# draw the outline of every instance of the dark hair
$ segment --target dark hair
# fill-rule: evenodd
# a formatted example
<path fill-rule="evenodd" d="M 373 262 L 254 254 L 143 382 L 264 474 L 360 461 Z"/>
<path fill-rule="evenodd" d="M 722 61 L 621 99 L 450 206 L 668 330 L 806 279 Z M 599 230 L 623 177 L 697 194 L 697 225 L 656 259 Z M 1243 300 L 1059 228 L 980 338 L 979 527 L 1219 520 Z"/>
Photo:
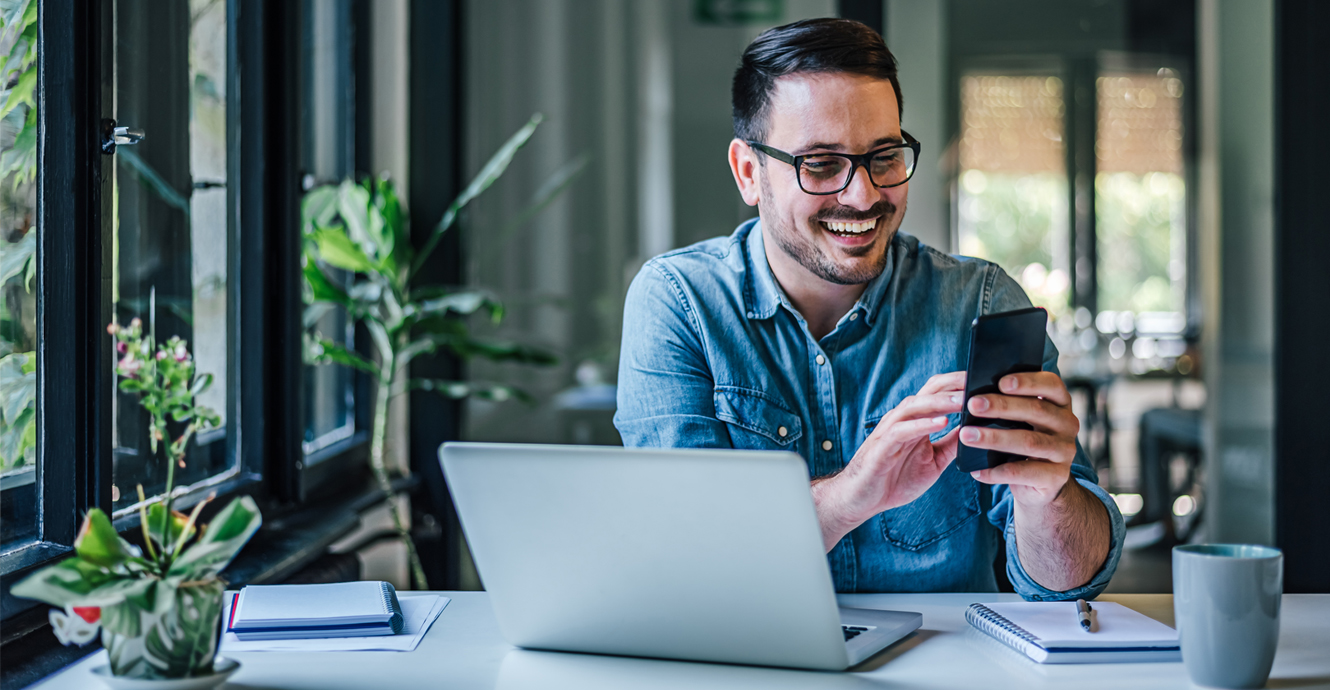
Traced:
<path fill-rule="evenodd" d="M 766 134 L 771 93 L 778 78 L 796 73 L 819 73 L 846 72 L 890 81 L 900 109 L 903 105 L 895 59 L 878 33 L 863 23 L 847 19 L 821 18 L 798 21 L 765 31 L 752 41 L 743 53 L 732 82 L 732 117 L 735 137 L 744 140 L 761 140 Z"/>

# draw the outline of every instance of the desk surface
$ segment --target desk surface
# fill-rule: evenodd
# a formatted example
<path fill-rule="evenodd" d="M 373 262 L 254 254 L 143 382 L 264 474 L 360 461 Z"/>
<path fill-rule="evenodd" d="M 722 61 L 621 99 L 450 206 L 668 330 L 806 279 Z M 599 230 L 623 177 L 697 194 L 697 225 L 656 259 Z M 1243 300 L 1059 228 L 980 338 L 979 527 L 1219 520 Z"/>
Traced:
<path fill-rule="evenodd" d="M 1079 690 L 1102 688 L 1192 688 L 1181 663 L 1041 666 L 973 630 L 964 620 L 963 612 L 971 602 L 1020 600 L 1014 595 L 948 594 L 901 594 L 841 595 L 841 605 L 922 612 L 923 628 L 847 673 L 810 672 L 518 650 L 501 639 L 486 593 L 448 593 L 452 600 L 415 652 L 291 653 L 234 653 L 244 666 L 224 688 L 235 690 L 402 688 L 464 688 L 516 690 L 541 688 L 618 689 L 629 687 L 650 689 L 815 688 L 986 688 L 1075 687 Z M 1284 595 L 1279 648 L 1268 688 L 1330 688 L 1330 595 Z M 87 669 L 106 663 L 105 652 L 98 652 L 37 686 L 43 690 L 99 688 Z M 1115 601 L 1172 624 L 1171 595 L 1114 595 L 1102 598 Z"/>

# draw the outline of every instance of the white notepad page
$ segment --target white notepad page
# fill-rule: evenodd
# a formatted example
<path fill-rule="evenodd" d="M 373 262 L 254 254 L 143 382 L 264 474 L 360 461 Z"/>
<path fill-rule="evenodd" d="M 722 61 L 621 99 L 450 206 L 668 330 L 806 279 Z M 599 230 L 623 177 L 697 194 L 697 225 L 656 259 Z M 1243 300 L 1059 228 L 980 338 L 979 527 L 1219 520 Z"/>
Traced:
<path fill-rule="evenodd" d="M 1071 648 L 1178 647 L 1178 633 L 1172 628 L 1119 604 L 1110 602 L 1091 602 L 1096 626 L 1093 632 L 1087 632 L 1080 627 L 1076 603 L 1072 602 L 1028 602 L 986 603 L 985 606 L 1037 638 L 1037 645 L 1046 648 Z"/>

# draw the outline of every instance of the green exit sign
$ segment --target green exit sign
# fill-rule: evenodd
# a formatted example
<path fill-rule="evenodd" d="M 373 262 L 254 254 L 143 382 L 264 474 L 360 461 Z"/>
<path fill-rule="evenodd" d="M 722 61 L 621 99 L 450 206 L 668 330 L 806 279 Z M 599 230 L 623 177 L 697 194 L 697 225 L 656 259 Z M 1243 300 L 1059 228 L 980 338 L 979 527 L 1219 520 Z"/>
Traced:
<path fill-rule="evenodd" d="M 768 23 L 779 21 L 784 13 L 784 0 L 694 0 L 694 18 L 698 23 L 709 24 L 735 24 Z"/>

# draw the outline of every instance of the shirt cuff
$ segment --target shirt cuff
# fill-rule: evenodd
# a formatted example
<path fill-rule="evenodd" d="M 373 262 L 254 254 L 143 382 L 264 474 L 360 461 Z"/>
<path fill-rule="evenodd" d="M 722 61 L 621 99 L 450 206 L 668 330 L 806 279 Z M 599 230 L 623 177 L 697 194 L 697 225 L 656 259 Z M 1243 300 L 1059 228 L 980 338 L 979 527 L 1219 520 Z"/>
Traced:
<path fill-rule="evenodd" d="M 1061 592 L 1048 589 L 1035 582 L 1025 570 L 1020 561 L 1017 548 L 1013 510 L 1005 528 L 1007 555 L 1007 574 L 1016 592 L 1028 601 L 1062 601 L 1080 599 L 1093 599 L 1103 592 L 1115 571 L 1120 558 L 1125 532 L 1124 520 L 1116 504 L 1108 493 L 1096 483 L 1077 476 L 1076 481 L 1104 504 L 1110 520 L 1110 548 L 1106 561 L 1090 582 L 1080 587 Z"/>

